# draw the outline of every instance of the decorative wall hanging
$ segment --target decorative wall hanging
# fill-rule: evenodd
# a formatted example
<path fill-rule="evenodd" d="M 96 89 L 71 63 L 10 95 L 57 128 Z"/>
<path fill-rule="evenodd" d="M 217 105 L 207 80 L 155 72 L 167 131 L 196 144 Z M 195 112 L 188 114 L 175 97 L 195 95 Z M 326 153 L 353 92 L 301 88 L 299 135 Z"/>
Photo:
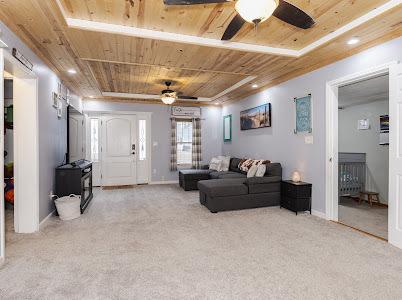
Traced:
<path fill-rule="evenodd" d="M 294 132 L 295 134 L 302 133 L 312 133 L 312 109 L 311 94 L 308 95 L 308 96 L 300 98 L 294 98 L 295 106 L 295 113 L 296 111 L 295 118 L 296 124 Z"/>
<path fill-rule="evenodd" d="M 58 105 L 59 97 L 57 93 L 53 92 L 52 95 L 52 106 L 57 109 L 58 107 Z"/>
<path fill-rule="evenodd" d="M 59 98 L 58 100 L 57 111 L 57 115 L 59 119 L 62 118 L 63 107 L 62 102 Z"/>
<path fill-rule="evenodd" d="M 369 119 L 360 119 L 362 120 L 358 120 L 358 130 L 369 130 L 370 128 L 370 124 Z"/>
<path fill-rule="evenodd" d="M 12 51 L 12 55 L 21 63 L 30 70 L 32 71 L 33 69 L 33 64 L 25 57 L 15 48 L 13 48 Z"/>
<path fill-rule="evenodd" d="M 380 117 L 380 140 L 379 144 L 382 145 L 389 145 L 389 115 L 383 115 L 381 116 Z"/>
<path fill-rule="evenodd" d="M 223 121 L 223 130 L 224 142 L 230 142 L 232 139 L 232 115 L 226 115 L 228 116 L 224 116 Z"/>
<path fill-rule="evenodd" d="M 271 127 L 271 105 L 272 104 L 269 103 L 253 108 L 240 112 L 240 118 L 241 130 L 257 129 L 258 128 Z"/>

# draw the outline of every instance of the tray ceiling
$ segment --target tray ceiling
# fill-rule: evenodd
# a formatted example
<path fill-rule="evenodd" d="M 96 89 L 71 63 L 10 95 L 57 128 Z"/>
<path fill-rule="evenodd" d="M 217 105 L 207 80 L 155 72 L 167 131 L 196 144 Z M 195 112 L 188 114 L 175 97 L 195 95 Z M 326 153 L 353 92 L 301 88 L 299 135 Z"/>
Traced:
<path fill-rule="evenodd" d="M 69 28 L 56 0 L 2 0 L 0 4 L 0 18 L 9 27 L 41 57 L 63 80 L 71 89 L 80 95 L 102 97 L 102 92 L 142 94 L 158 94 L 163 87 L 163 81 L 168 80 L 175 82 L 174 88 L 190 96 L 212 98 L 226 90 L 230 92 L 220 96 L 218 101 L 233 101 L 254 93 L 263 88 L 274 85 L 402 35 L 402 4 L 397 6 L 308 53 L 298 58 L 193 45 L 186 43 L 163 41 Z M 215 38 L 219 38 L 233 13 L 233 4 L 207 5 L 188 7 L 166 8 L 161 0 L 108 1 L 104 0 L 60 0 L 65 14 L 69 17 L 100 22 Z M 257 33 L 245 27 L 234 40 L 239 42 L 300 49 L 388 1 L 338 1 L 296 0 L 291 2 L 310 13 L 317 21 L 317 26 L 304 32 L 278 20 L 270 20 L 260 26 Z M 251 76 L 256 76 L 254 80 L 230 91 L 231 86 Z M 351 37 L 358 37 L 361 42 L 355 45 L 345 45 Z M 75 68 L 78 73 L 74 75 L 68 74 L 67 69 Z M 252 83 L 257 83 L 260 89 L 251 89 Z"/>

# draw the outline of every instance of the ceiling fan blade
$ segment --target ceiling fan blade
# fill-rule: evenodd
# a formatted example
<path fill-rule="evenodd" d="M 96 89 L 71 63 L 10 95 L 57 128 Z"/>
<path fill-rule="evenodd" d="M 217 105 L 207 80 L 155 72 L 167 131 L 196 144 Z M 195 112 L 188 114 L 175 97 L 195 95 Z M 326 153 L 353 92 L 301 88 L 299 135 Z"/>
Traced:
<path fill-rule="evenodd" d="M 198 100 L 198 97 L 194 97 L 190 96 L 179 95 L 178 98 L 178 99 L 185 100 Z"/>
<path fill-rule="evenodd" d="M 279 19 L 287 23 L 300 28 L 305 29 L 311 28 L 316 22 L 306 13 L 300 9 L 293 5 L 283 0 L 279 0 L 279 5 L 274 12 L 273 15 Z"/>
<path fill-rule="evenodd" d="M 246 22 L 238 13 L 232 20 L 228 26 L 221 40 L 229 40 L 237 34 L 238 32 Z"/>
<path fill-rule="evenodd" d="M 230 2 L 233 0 L 164 0 L 164 4 L 167 5 L 189 5 L 204 4 L 221 3 Z"/>

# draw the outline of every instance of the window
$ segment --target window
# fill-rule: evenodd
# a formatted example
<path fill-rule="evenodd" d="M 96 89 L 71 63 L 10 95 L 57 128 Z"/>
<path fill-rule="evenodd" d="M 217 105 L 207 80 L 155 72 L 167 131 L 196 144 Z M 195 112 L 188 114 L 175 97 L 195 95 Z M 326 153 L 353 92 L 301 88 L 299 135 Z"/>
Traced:
<path fill-rule="evenodd" d="M 177 138 L 177 165 L 192 165 L 192 121 L 178 121 L 177 124 L 176 134 Z"/>
<path fill-rule="evenodd" d="M 90 143 L 91 143 L 90 148 L 91 154 L 90 152 L 91 161 L 95 162 L 99 161 L 99 119 L 90 119 Z"/>
<path fill-rule="evenodd" d="M 146 120 L 139 120 L 139 160 L 141 161 L 146 160 Z"/>

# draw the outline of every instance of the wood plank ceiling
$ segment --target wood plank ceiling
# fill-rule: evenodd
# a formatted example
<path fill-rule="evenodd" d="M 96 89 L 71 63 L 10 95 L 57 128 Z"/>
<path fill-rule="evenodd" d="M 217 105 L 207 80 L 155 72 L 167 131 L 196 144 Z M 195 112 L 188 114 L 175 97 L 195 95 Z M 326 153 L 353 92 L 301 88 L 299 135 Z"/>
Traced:
<path fill-rule="evenodd" d="M 173 88 L 187 95 L 201 97 L 213 97 L 249 76 L 256 76 L 255 80 L 217 99 L 219 101 L 234 101 L 255 93 L 259 90 L 274 85 L 402 35 L 402 4 L 363 24 L 301 57 L 296 58 L 267 54 L 261 54 L 162 41 L 68 28 L 56 0 L 0 0 L 0 19 L 25 42 L 54 70 L 73 91 L 85 97 L 94 96 L 101 98 L 101 92 L 112 92 L 142 94 L 158 94 L 164 87 L 164 80 L 174 81 Z M 184 7 L 165 7 L 162 0 L 60 0 L 68 17 L 219 39 L 234 13 L 233 3 Z M 313 29 L 301 30 L 273 18 L 261 24 L 256 34 L 251 26 L 245 26 L 233 40 L 240 42 L 279 47 L 298 50 L 383 4 L 386 0 L 295 0 L 289 1 L 312 15 L 318 23 Z M 352 37 L 358 37 L 361 42 L 355 45 L 346 45 L 346 41 Z M 79 71 L 76 75 L 67 74 L 70 67 Z M 257 83 L 260 89 L 251 89 L 251 83 Z"/>

